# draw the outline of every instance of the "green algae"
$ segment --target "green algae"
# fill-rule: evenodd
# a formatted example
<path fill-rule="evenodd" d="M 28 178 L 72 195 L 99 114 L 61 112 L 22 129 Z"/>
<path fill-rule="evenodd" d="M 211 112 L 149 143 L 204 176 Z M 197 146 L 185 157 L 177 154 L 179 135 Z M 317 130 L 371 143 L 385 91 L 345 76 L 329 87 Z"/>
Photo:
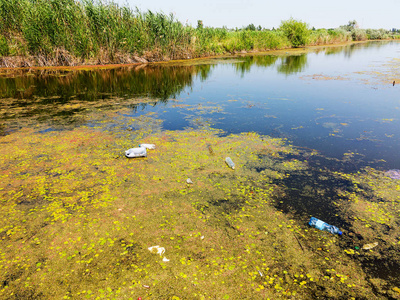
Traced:
<path fill-rule="evenodd" d="M 82 126 L 71 130 L 40 133 L 40 128 L 25 128 L 2 137 L 0 189 L 2 208 L 0 215 L 0 246 L 1 297 L 6 299 L 23 298 L 94 298 L 135 299 L 140 296 L 152 299 L 223 298 L 236 299 L 244 297 L 255 299 L 338 297 L 374 297 L 367 276 L 358 260 L 343 250 L 340 238 L 307 227 L 307 220 L 294 218 L 276 208 L 276 203 L 286 191 L 278 182 L 299 172 L 307 172 L 309 167 L 306 161 L 297 158 L 301 153 L 285 141 L 251 133 L 223 136 L 221 131 L 205 126 L 179 131 L 164 131 L 153 113 L 135 118 L 127 117 L 119 110 L 94 110 L 86 118 L 97 125 L 93 127 Z M 128 159 L 123 156 L 124 150 L 142 143 L 156 144 L 156 150 L 149 150 L 146 158 Z M 158 244 L 166 249 L 165 255 L 170 261 L 164 262 L 161 257 L 150 253 L 147 248 Z M 228 168 L 223 160 L 229 155 L 236 164 L 235 170 Z M 367 220 L 371 224 L 379 223 L 386 214 L 382 212 L 382 218 Z M 111 128 L 107 125 L 110 118 L 117 124 Z M 372 232 L 364 236 L 373 242 Z M 191 178 L 193 184 L 186 184 L 186 178 Z M 357 227 L 359 220 L 355 219 L 353 226 Z M 335 176 L 353 176 L 339 173 Z"/>
<path fill-rule="evenodd" d="M 298 299 L 333 298 L 358 299 L 362 298 L 383 299 L 399 297 L 400 283 L 398 279 L 400 234 L 399 229 L 399 181 L 388 178 L 383 172 L 368 168 L 357 173 L 333 172 L 311 161 L 326 160 L 337 165 L 354 163 L 361 154 L 348 152 L 340 159 L 326 158 L 310 148 L 300 150 L 285 140 L 249 133 L 225 136 L 223 132 L 213 128 L 208 114 L 224 114 L 224 106 L 210 101 L 203 105 L 186 105 L 175 99 L 170 99 L 173 108 L 184 113 L 191 127 L 181 131 L 165 131 L 156 112 L 136 117 L 129 116 L 133 106 L 158 103 L 151 97 L 120 96 L 93 102 L 76 99 L 66 103 L 52 102 L 43 97 L 30 99 L 32 106 L 18 108 L 18 99 L 11 98 L 3 99 L 2 111 L 6 136 L 1 136 L 0 191 L 0 297 L 6 299 L 79 299 L 83 298 L 136 299 L 140 296 L 144 299 Z M 293 210 L 283 211 L 282 206 L 319 206 L 324 200 L 336 209 L 329 212 L 342 216 L 344 236 L 339 237 L 307 227 L 308 217 Z M 124 151 L 141 143 L 156 144 L 156 150 L 148 150 L 147 158 L 125 159 Z M 316 119 L 335 136 L 349 125 L 338 118 L 331 122 L 323 117 Z M 147 250 L 155 244 L 164 247 L 168 263 Z M 40 119 L 30 109 L 55 112 L 48 117 Z M 224 162 L 227 155 L 233 159 L 237 169 L 230 170 Z M 16 122 L 18 130 L 7 131 L 10 122 Z M 69 125 L 59 117 L 65 113 L 73 124 Z M 366 250 L 362 246 L 377 242 L 379 246 Z M 240 99 L 244 105 L 249 109 L 253 103 Z M 29 90 L 23 90 L 22 99 L 29 96 Z M 186 79 L 192 72 L 188 70 L 181 77 Z M 269 98 L 273 100 L 290 100 L 285 98 Z M 187 184 L 187 178 L 191 178 L 194 184 Z M 10 114 L 15 114 L 15 118 L 6 118 Z M 90 96 L 97 98 L 102 92 Z"/>

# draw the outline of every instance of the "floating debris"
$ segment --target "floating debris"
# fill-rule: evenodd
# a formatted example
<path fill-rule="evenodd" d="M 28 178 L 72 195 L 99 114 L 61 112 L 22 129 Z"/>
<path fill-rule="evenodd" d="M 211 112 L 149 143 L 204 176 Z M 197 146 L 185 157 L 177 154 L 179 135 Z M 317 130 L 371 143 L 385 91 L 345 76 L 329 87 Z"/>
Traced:
<path fill-rule="evenodd" d="M 342 233 L 339 229 L 338 227 L 331 225 L 314 217 L 311 217 L 309 223 L 307 223 L 311 226 L 323 231 L 326 231 L 331 233 L 334 234 L 342 235 Z"/>
<path fill-rule="evenodd" d="M 155 149 L 155 145 L 153 144 L 141 144 L 138 146 L 144 148 L 149 149 Z"/>
<path fill-rule="evenodd" d="M 193 181 L 189 178 L 187 178 L 186 181 L 188 184 L 193 184 Z"/>
<path fill-rule="evenodd" d="M 125 151 L 125 156 L 129 158 L 140 157 L 146 157 L 147 155 L 147 153 L 146 148 L 142 147 L 138 147 L 140 148 L 132 148 Z"/>
<path fill-rule="evenodd" d="M 400 179 L 400 170 L 398 169 L 394 169 L 390 170 L 386 172 L 385 171 L 385 175 L 391 178 L 392 179 Z"/>
<path fill-rule="evenodd" d="M 377 246 L 378 246 L 378 242 L 375 242 L 370 244 L 366 244 L 361 248 L 364 250 L 369 250 Z"/>
<path fill-rule="evenodd" d="M 148 249 L 151 253 L 158 254 L 161 256 L 165 253 L 165 248 L 163 247 L 161 247 L 157 245 L 155 246 L 149 247 Z M 167 259 L 164 255 L 163 260 L 164 262 L 168 262 L 171 260 Z"/>
<path fill-rule="evenodd" d="M 212 145 L 207 145 L 210 155 L 214 155 L 214 152 L 211 146 Z"/>
<path fill-rule="evenodd" d="M 161 247 L 157 245 L 158 246 L 153 246 L 148 248 L 149 251 L 155 254 L 160 254 L 161 257 L 163 253 L 164 255 L 165 249 L 164 247 Z"/>
<path fill-rule="evenodd" d="M 233 169 L 235 169 L 235 165 L 230 157 L 226 157 L 225 161 L 228 166 Z"/>

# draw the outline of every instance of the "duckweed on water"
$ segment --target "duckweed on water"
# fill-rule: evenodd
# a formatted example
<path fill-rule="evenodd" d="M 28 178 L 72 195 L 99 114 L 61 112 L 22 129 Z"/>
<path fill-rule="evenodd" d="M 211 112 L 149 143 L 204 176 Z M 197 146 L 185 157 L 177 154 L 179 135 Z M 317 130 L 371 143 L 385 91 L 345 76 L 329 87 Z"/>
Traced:
<path fill-rule="evenodd" d="M 343 251 L 343 242 L 337 237 L 307 227 L 307 220 L 294 219 L 278 210 L 274 204 L 286 190 L 275 183 L 309 167 L 306 163 L 293 157 L 299 153 L 284 141 L 251 133 L 223 136 L 220 131 L 204 126 L 197 130 L 161 131 L 160 123 L 149 115 L 127 120 L 122 114 L 100 112 L 103 118 L 114 118 L 118 124 L 111 129 L 98 119 L 95 127 L 82 127 L 71 130 L 40 133 L 32 128 L 24 128 L 1 138 L 0 192 L 2 203 L 0 214 L 0 297 L 4 299 L 138 299 L 232 299 L 295 299 L 375 297 L 362 265 L 353 257 L 361 251 Z M 398 220 L 398 198 L 399 184 L 381 176 L 373 169 L 364 174 L 335 174 L 354 182 L 359 188 L 352 194 L 341 191 L 350 204 L 343 206 L 343 210 L 350 210 L 355 216 L 353 227 L 369 242 L 375 241 L 377 229 L 392 254 L 398 247 L 398 233 L 395 224 Z M 126 159 L 123 151 L 141 143 L 149 143 L 157 145 L 146 158 Z M 154 245 L 165 248 L 169 262 L 147 250 Z M 236 170 L 229 169 L 224 162 L 226 155 L 235 160 Z M 385 236 L 384 225 L 395 232 L 394 237 Z M 375 259 L 382 258 L 373 250 L 367 254 Z M 396 297 L 396 287 L 387 292 Z M 371 201 L 372 193 L 382 201 Z M 186 184 L 186 178 L 192 178 L 193 184 Z M 384 285 L 376 283 L 383 292 Z"/>

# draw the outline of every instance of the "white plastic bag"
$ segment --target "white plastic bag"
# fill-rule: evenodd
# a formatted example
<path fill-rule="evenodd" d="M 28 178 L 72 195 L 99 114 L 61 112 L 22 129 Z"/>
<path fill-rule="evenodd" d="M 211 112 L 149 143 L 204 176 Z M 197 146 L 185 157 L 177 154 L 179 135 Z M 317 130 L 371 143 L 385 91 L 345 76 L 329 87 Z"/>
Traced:
<path fill-rule="evenodd" d="M 159 245 L 153 246 L 152 246 L 148 248 L 149 251 L 154 254 L 159 254 L 161 258 L 165 252 L 165 248 L 163 247 L 161 247 Z M 168 262 L 171 260 L 167 259 L 164 255 L 163 260 L 163 262 Z"/>
<path fill-rule="evenodd" d="M 132 148 L 125 151 L 125 153 L 126 157 L 130 158 L 139 157 L 146 157 L 147 155 L 147 153 L 146 148 L 142 147 L 138 147 L 140 148 Z"/>
<path fill-rule="evenodd" d="M 153 144 L 140 144 L 139 147 L 143 147 L 147 149 L 155 149 L 155 145 Z"/>

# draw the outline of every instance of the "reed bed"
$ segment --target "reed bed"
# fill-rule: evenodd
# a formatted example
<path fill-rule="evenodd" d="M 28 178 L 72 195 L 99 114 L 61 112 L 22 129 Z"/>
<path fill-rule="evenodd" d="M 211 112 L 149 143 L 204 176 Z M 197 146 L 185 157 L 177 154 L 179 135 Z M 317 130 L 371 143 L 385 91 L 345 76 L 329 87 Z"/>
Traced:
<path fill-rule="evenodd" d="M 366 30 L 357 29 L 352 32 L 344 30 L 322 30 L 311 31 L 305 23 L 291 19 L 283 22 L 278 30 L 258 29 L 252 26 L 237 30 L 203 27 L 201 21 L 197 28 L 181 23 L 171 14 L 148 11 L 144 12 L 111 2 L 100 0 L 0 0 L 0 67 L 27 67 L 35 65 L 40 66 L 69 66 L 87 64 L 128 63 L 190 58 L 246 51 L 261 51 L 320 44 L 329 44 L 354 40 L 390 38 L 389 32 L 382 30 Z M 302 28 L 300 35 L 293 38 L 292 30 L 296 30 Z"/>

